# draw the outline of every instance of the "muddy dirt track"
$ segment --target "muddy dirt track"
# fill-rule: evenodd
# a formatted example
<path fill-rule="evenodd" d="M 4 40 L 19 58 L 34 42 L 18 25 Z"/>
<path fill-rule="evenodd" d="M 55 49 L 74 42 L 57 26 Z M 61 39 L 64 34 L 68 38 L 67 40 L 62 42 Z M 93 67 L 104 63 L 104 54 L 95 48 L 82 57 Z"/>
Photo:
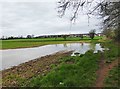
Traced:
<path fill-rule="evenodd" d="M 101 58 L 99 64 L 99 68 L 96 73 L 97 74 L 97 78 L 96 82 L 95 87 L 102 87 L 100 88 L 104 87 L 104 80 L 107 76 L 109 72 L 113 67 L 118 66 L 118 59 L 117 59 L 111 63 L 110 64 L 106 64 L 105 61 L 104 56 L 102 53 Z"/>

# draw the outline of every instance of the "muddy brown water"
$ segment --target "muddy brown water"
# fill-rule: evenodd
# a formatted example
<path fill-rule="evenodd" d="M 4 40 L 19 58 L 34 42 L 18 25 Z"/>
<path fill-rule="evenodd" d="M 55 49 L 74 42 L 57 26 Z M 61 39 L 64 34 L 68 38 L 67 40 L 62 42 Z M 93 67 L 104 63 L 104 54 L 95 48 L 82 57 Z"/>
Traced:
<path fill-rule="evenodd" d="M 75 56 L 74 52 L 75 53 L 78 52 L 78 53 L 83 54 L 87 51 L 91 49 L 95 50 L 93 51 L 95 52 L 99 51 L 97 50 L 103 51 L 104 47 L 103 49 L 100 44 L 96 44 L 84 43 L 68 43 L 66 44 L 55 44 L 42 46 L 38 47 L 28 48 L 12 49 L 4 50 L 0 50 L 0 55 L 1 53 L 2 57 L 0 61 L 0 70 L 2 70 L 10 68 L 13 66 L 16 66 L 22 63 L 29 62 L 27 61 L 33 60 L 40 57 L 53 54 L 54 53 L 62 51 L 67 50 L 67 51 L 74 50 L 72 55 L 70 56 Z"/>

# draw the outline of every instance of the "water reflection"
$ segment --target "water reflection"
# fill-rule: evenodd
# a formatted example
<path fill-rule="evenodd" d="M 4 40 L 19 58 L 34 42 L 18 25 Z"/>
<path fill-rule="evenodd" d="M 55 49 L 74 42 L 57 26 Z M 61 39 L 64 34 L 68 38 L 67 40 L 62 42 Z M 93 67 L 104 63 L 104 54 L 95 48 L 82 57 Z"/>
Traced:
<path fill-rule="evenodd" d="M 102 48 L 100 44 L 94 44 L 90 43 L 92 44 L 86 43 L 81 43 L 81 45 L 75 49 L 75 50 L 72 54 L 71 56 L 76 56 L 76 53 L 78 57 L 79 56 L 82 54 L 86 54 L 84 53 L 87 52 L 89 50 L 94 50 L 94 53 L 97 53 L 99 51 L 97 50 L 102 51 L 105 49 L 103 48 Z M 78 54 L 79 54 L 79 55 L 78 56 Z"/>
<path fill-rule="evenodd" d="M 67 47 L 67 43 L 64 43 L 63 46 L 66 47 Z"/>
<path fill-rule="evenodd" d="M 95 50 L 95 48 L 96 44 L 92 43 L 89 45 L 90 49 Z"/>
<path fill-rule="evenodd" d="M 52 54 L 60 51 L 67 50 L 74 50 L 74 51 L 71 56 L 76 56 L 73 54 L 78 53 L 83 54 L 87 51 L 91 49 L 93 49 L 95 53 L 96 52 L 99 50 L 101 51 L 104 49 L 102 48 L 101 48 L 100 44 L 96 44 L 84 43 L 67 43 L 69 44 L 65 43 L 67 44 L 59 44 L 47 45 L 38 47 L 30 48 L 14 49 L 4 50 L 0 50 L 0 53 L 2 53 L 2 67 L 0 67 L 0 70 L 6 69 L 12 67 L 12 66 L 16 66 L 22 63 L 35 59 L 39 57 L 40 57 Z"/>

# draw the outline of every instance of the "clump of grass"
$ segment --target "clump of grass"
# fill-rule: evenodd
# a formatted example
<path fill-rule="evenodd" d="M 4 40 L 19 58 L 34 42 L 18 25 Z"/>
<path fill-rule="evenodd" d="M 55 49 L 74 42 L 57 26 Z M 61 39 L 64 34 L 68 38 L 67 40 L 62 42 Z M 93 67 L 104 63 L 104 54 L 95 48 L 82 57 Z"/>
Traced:
<path fill-rule="evenodd" d="M 67 56 L 63 58 L 61 58 L 60 57 L 59 62 L 64 63 L 71 62 L 75 63 L 75 62 L 77 59 L 77 57 Z"/>
<path fill-rule="evenodd" d="M 45 76 L 41 78 L 40 76 L 38 77 L 33 78 L 30 82 L 30 85 L 40 87 L 71 87 L 75 86 L 88 87 L 93 85 L 96 79 L 96 71 L 98 67 L 98 66 L 97 62 L 100 56 L 100 53 L 94 54 L 93 51 L 89 51 L 85 53 L 86 54 L 81 57 L 80 56 L 72 57 L 65 57 L 60 59 L 61 63 L 60 65 L 55 68 L 49 73 Z M 69 61 L 70 61 L 74 62 L 71 64 L 67 63 L 65 63 Z"/>
<path fill-rule="evenodd" d="M 54 64 L 51 64 L 50 67 L 52 68 L 54 68 L 58 65 Z"/>

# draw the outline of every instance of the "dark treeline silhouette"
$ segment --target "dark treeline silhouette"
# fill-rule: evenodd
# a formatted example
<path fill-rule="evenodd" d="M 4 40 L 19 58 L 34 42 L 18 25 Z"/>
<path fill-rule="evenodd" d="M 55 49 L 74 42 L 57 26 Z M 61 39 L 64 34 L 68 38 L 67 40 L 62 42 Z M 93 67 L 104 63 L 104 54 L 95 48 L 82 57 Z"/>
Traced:
<path fill-rule="evenodd" d="M 6 40 L 17 39 L 25 39 L 25 37 L 13 37 L 15 36 L 5 37 L 4 36 L 0 39 L 2 40 Z"/>
<path fill-rule="evenodd" d="M 1 40 L 5 40 L 18 39 L 30 39 L 43 38 L 55 38 L 55 39 L 59 38 L 63 38 L 65 40 L 69 37 L 80 37 L 78 38 L 83 39 L 84 36 L 90 37 L 92 40 L 94 37 L 91 38 L 91 36 L 92 32 L 91 34 L 92 29 L 89 33 L 83 34 L 70 34 L 56 35 L 45 35 L 41 36 L 27 35 L 26 37 L 20 36 L 21 37 L 16 37 L 12 36 L 8 37 L 3 36 L 1 39 Z M 104 34 L 100 33 L 95 33 L 95 31 L 93 36 L 101 36 Z"/>

